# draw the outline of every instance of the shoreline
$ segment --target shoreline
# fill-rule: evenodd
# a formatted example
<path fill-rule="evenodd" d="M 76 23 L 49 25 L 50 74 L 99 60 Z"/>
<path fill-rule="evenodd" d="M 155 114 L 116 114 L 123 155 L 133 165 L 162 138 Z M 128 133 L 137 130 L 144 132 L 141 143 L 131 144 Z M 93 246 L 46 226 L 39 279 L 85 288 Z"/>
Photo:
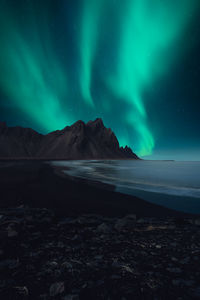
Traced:
<path fill-rule="evenodd" d="M 119 193 L 124 195 L 128 195 L 134 198 L 136 198 L 151 204 L 160 206 L 164 208 L 172 210 L 178 212 L 190 215 L 193 215 L 197 217 L 200 216 L 200 213 L 195 211 L 194 210 L 189 212 L 189 207 L 184 210 L 180 210 L 176 209 L 176 204 L 172 205 L 175 207 L 165 206 L 166 201 L 175 202 L 173 203 L 178 202 L 182 199 L 187 199 L 187 201 L 198 201 L 199 199 L 200 198 L 196 198 L 185 196 L 166 194 L 159 192 L 136 189 L 135 188 L 134 192 L 130 192 L 128 188 L 124 187 L 122 188 L 110 183 L 105 182 L 96 180 L 89 179 L 77 176 L 70 175 L 65 172 L 66 171 L 72 169 L 71 166 L 61 166 L 49 164 L 55 169 L 55 173 L 64 178 L 68 180 L 80 181 L 81 182 L 89 185 L 90 186 L 94 186 L 98 188 L 102 188 L 106 190 L 111 190 L 115 192 L 115 193 Z M 145 200 L 147 194 L 148 196 L 148 201 L 146 198 Z"/>
<path fill-rule="evenodd" d="M 149 202 L 136 197 L 113 191 L 116 187 L 111 185 L 102 183 L 97 181 L 91 181 L 70 176 L 60 171 L 60 168 L 45 163 L 29 161 L 0 168 L 0 184 L 1 194 L 0 207 L 14 207 L 22 205 L 33 207 L 47 208 L 52 209 L 58 214 L 64 215 L 88 213 L 92 213 L 114 217 L 120 217 L 131 213 L 141 217 L 186 217 L 197 216 L 191 214 L 177 211 L 155 204 Z"/>
<path fill-rule="evenodd" d="M 49 165 L 34 162 L 6 165 L 0 168 L 0 293 L 0 299 L 31 300 L 79 300 L 108 299 L 113 300 L 132 299 L 199 299 L 200 294 L 199 279 L 200 259 L 200 217 L 171 210 L 145 201 L 139 198 L 114 192 L 115 186 L 75 178 L 63 173 L 60 168 L 56 168 Z"/>

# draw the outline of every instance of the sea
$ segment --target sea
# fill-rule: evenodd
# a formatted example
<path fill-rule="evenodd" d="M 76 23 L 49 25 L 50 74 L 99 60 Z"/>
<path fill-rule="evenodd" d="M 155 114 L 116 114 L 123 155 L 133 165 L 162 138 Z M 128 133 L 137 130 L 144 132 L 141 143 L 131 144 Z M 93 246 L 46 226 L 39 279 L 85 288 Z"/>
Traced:
<path fill-rule="evenodd" d="M 63 172 L 69 175 L 90 180 L 94 180 L 113 185 L 115 186 L 115 191 L 139 197 L 147 201 L 180 211 L 192 213 L 200 214 L 200 162 L 172 161 L 156 161 L 134 160 L 81 160 L 79 161 L 57 161 L 51 162 L 52 165 L 63 167 Z"/>

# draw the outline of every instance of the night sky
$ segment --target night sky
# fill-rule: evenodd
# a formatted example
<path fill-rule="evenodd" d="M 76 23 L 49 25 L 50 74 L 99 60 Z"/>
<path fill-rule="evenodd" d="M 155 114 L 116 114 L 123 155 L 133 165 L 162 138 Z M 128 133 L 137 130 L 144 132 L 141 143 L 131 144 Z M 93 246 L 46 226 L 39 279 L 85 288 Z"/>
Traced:
<path fill-rule="evenodd" d="M 42 133 L 60 129 L 80 119 L 87 122 L 98 117 L 102 118 L 106 126 L 112 128 L 122 146 L 129 145 L 139 156 L 155 159 L 200 160 L 200 0 L 194 0 L 16 0 L 0 0 L 0 120 L 11 126 L 19 125 L 25 127 L 30 127 Z"/>

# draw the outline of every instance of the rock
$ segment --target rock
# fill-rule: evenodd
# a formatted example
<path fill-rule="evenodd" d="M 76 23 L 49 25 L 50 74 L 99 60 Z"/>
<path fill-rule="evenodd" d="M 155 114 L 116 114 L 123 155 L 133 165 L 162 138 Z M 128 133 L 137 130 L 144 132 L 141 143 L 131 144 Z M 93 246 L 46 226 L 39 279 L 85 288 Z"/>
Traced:
<path fill-rule="evenodd" d="M 184 264 L 188 264 L 190 261 L 190 257 L 187 257 L 185 258 L 181 260 L 180 259 L 180 263 L 184 265 Z"/>
<path fill-rule="evenodd" d="M 136 221 L 136 216 L 134 215 L 129 215 L 125 217 L 116 221 L 114 228 L 118 231 L 124 230 L 127 229 L 125 230 L 130 230 L 134 228 Z"/>
<path fill-rule="evenodd" d="M 130 215 L 128 215 L 124 218 L 135 222 L 137 221 L 137 219 L 136 215 L 132 214 Z"/>
<path fill-rule="evenodd" d="M 7 228 L 7 231 L 8 237 L 12 237 L 10 238 L 18 236 L 18 232 L 15 230 L 13 228 L 10 224 Z"/>
<path fill-rule="evenodd" d="M 52 284 L 49 291 L 51 297 L 54 297 L 58 295 L 63 293 L 65 289 L 64 282 L 57 282 L 53 284 Z"/>
<path fill-rule="evenodd" d="M 79 300 L 79 296 L 77 295 L 68 295 L 64 297 L 63 300 Z"/>
<path fill-rule="evenodd" d="M 175 262 L 179 261 L 178 260 L 177 258 L 173 257 L 170 259 Z"/>
<path fill-rule="evenodd" d="M 113 261 L 112 266 L 113 267 L 119 269 L 120 269 L 124 266 L 123 265 L 122 263 L 117 261 Z"/>
<path fill-rule="evenodd" d="M 175 268 L 171 267 L 168 267 L 167 270 L 168 271 L 172 273 L 180 273 L 183 271 L 181 269 L 177 267 L 178 268 L 174 267 Z"/>
<path fill-rule="evenodd" d="M 0 262 L 0 270 L 10 269 L 11 270 L 16 269 L 19 265 L 19 261 L 15 259 L 6 259 L 8 260 L 4 260 Z"/>
<path fill-rule="evenodd" d="M 97 231 L 100 232 L 106 233 L 110 232 L 110 228 L 108 227 L 109 226 L 104 223 L 100 224 L 97 228 Z"/>
<path fill-rule="evenodd" d="M 67 262 L 63 262 L 65 263 L 62 263 L 61 267 L 64 269 L 71 271 L 72 271 L 73 267 L 71 263 Z"/>
<path fill-rule="evenodd" d="M 200 226 L 200 219 L 195 219 L 194 224 L 198 226 Z"/>
<path fill-rule="evenodd" d="M 50 262 L 47 263 L 47 264 L 50 268 L 54 269 L 58 267 L 58 263 L 54 261 Z"/>
<path fill-rule="evenodd" d="M 124 272 L 131 273 L 133 274 L 134 273 L 133 269 L 132 269 L 127 265 L 123 265 L 122 268 Z"/>
<path fill-rule="evenodd" d="M 196 299 L 200 299 L 200 286 L 192 290 L 191 295 L 193 297 Z"/>
<path fill-rule="evenodd" d="M 172 280 L 173 285 L 178 286 L 185 286 L 189 287 L 194 285 L 195 282 L 192 280 L 184 280 L 180 278 Z"/>
<path fill-rule="evenodd" d="M 146 220 L 142 218 L 141 218 L 137 220 L 137 223 L 142 224 L 146 222 Z"/>
<path fill-rule="evenodd" d="M 80 236 L 76 234 L 71 240 L 75 242 L 77 244 L 81 243 L 82 241 L 82 240 L 81 236 Z"/>
<path fill-rule="evenodd" d="M 103 259 L 103 256 L 102 255 L 98 255 L 94 257 L 95 260 L 99 260 L 98 261 Z"/>
<path fill-rule="evenodd" d="M 19 295 L 20 294 L 24 296 L 27 297 L 29 294 L 28 288 L 25 286 L 21 287 L 15 287 L 15 288 Z"/>

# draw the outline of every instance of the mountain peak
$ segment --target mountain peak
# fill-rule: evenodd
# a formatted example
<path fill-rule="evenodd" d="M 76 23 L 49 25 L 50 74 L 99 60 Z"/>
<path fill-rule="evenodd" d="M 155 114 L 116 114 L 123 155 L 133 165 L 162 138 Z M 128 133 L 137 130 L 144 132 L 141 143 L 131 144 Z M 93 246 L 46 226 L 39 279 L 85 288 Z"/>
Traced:
<path fill-rule="evenodd" d="M 90 121 L 86 124 L 80 120 L 71 125 L 66 127 L 62 130 L 58 130 L 45 135 L 41 135 L 33 130 L 20 127 L 9 127 L 5 130 L 1 130 L 0 139 L 0 157 L 14 157 L 18 158 L 22 157 L 31 158 L 56 159 L 119 159 L 138 159 L 138 157 L 133 153 L 131 149 L 127 147 L 123 148 L 119 146 L 119 143 L 115 135 L 112 130 L 105 127 L 101 118 L 97 118 L 96 120 Z M 0 127 L 5 126 L 5 123 L 1 122 Z"/>
<path fill-rule="evenodd" d="M 85 125 L 91 126 L 100 127 L 104 127 L 104 124 L 102 119 L 101 118 L 97 118 L 93 121 L 91 120 Z"/>
<path fill-rule="evenodd" d="M 77 129 L 81 128 L 85 126 L 85 123 L 81 120 L 76 121 L 73 125 L 72 123 L 71 128 L 77 128 Z"/>

